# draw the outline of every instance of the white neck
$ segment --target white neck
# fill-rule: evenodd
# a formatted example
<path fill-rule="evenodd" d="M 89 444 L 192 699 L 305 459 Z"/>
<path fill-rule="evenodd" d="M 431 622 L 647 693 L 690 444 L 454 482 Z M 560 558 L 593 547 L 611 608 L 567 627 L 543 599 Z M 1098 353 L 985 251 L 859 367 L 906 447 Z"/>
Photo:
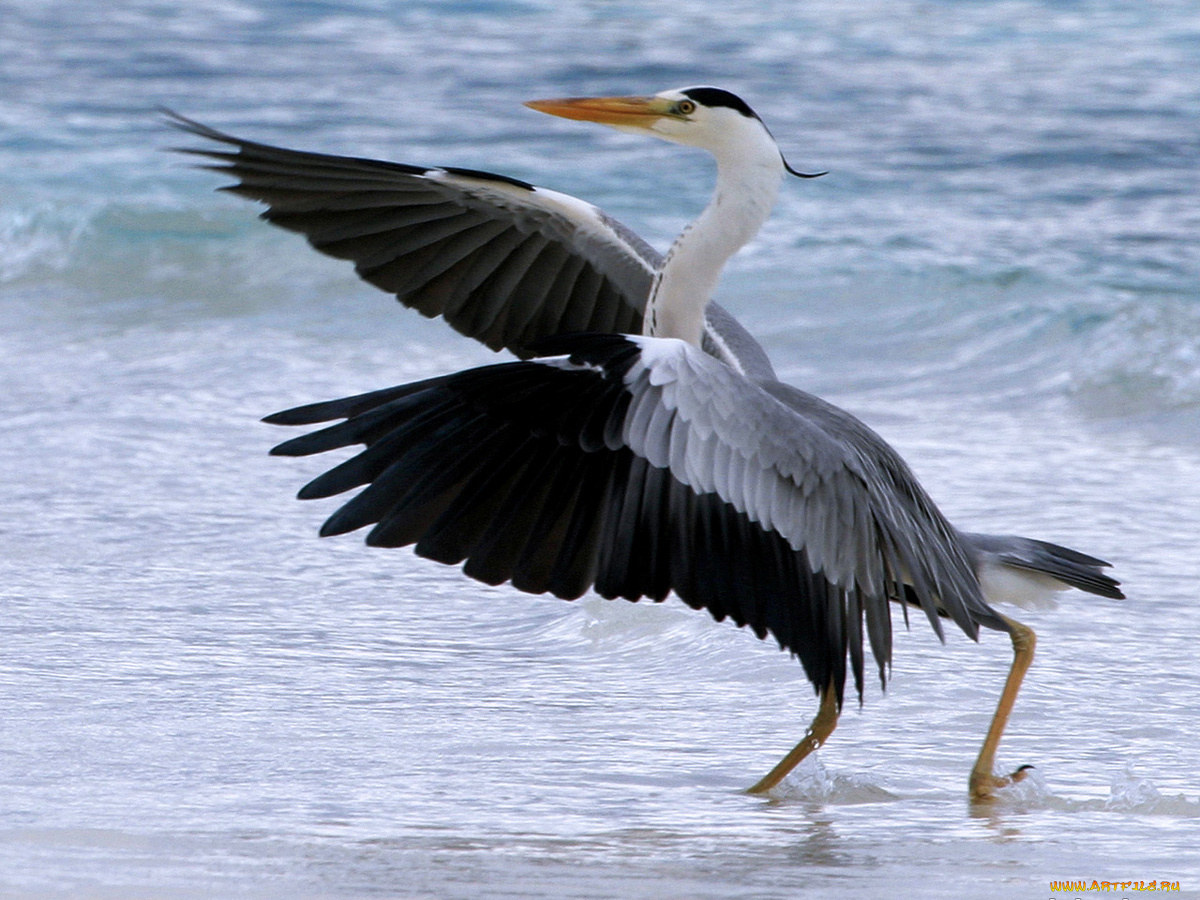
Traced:
<path fill-rule="evenodd" d="M 712 150 L 717 162 L 717 184 L 712 200 L 700 216 L 680 234 L 668 252 L 651 291 L 644 320 L 644 333 L 651 336 L 680 338 L 699 347 L 704 327 L 704 312 L 727 260 L 756 234 L 768 217 L 777 197 L 784 174 L 784 165 L 777 146 L 756 120 L 753 128 L 733 136 L 725 145 Z"/>

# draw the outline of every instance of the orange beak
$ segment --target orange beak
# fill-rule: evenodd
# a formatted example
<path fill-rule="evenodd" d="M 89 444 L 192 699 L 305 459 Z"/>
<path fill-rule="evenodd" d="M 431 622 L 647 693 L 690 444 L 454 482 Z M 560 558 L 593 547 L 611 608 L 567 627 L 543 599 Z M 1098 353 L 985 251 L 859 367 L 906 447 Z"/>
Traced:
<path fill-rule="evenodd" d="M 656 97 L 590 97 L 538 100 L 526 102 L 526 106 L 541 112 L 569 119 L 586 121 L 615 126 L 649 128 L 655 120 L 670 115 L 671 101 Z"/>

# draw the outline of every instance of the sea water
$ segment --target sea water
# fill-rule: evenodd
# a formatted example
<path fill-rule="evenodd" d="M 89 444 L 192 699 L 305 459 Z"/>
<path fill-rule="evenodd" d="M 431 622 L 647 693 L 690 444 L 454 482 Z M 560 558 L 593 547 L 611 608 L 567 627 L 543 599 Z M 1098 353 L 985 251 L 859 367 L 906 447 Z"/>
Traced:
<path fill-rule="evenodd" d="M 1 0 L 0 30 L 0 896 L 18 898 L 656 898 L 1059 897 L 1051 884 L 1163 884 L 1200 897 L 1200 286 L 1200 4 L 1124 2 L 508 2 Z M 356 534 L 318 541 L 315 528 L 337 501 L 296 504 L 293 492 L 327 462 L 266 457 L 283 433 L 257 421 L 273 410 L 490 362 L 498 357 L 359 282 L 349 267 L 256 220 L 254 205 L 213 191 L 223 180 L 162 149 L 195 141 L 164 126 L 161 105 L 241 135 L 307 149 L 494 170 L 595 201 L 662 248 L 706 200 L 713 169 L 703 153 L 536 115 L 519 102 L 545 96 L 647 92 L 700 82 L 736 90 L 762 114 L 794 168 L 831 174 L 788 184 L 764 233 L 732 263 L 719 296 L 765 344 L 782 377 L 858 413 L 897 446 L 950 518 L 964 528 L 1050 539 L 1111 560 L 1128 600 L 1064 593 L 1055 609 L 1016 613 L 1040 633 L 1040 647 L 1001 749 L 1001 768 L 1035 764 L 1033 775 L 985 811 L 967 805 L 966 779 L 1012 655 L 1002 634 L 937 639 L 921 619 L 897 633 L 892 681 L 850 701 L 831 742 L 766 799 L 741 793 L 800 737 L 817 704 L 798 664 L 770 644 L 683 606 L 529 597 L 399 551 L 369 550 Z"/>

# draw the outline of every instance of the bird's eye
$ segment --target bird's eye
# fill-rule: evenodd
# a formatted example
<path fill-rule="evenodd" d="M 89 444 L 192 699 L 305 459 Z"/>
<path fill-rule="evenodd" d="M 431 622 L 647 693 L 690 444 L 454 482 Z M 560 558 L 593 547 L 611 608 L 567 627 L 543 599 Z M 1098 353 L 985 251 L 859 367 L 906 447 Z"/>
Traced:
<path fill-rule="evenodd" d="M 696 102 L 686 99 L 679 102 L 676 106 L 676 111 L 683 115 L 690 115 L 696 111 Z"/>

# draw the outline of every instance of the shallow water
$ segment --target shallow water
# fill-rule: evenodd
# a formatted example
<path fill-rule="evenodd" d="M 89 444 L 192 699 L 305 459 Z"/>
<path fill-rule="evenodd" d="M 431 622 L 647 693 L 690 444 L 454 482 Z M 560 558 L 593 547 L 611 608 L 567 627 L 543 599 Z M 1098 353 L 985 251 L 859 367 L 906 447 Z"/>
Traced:
<path fill-rule="evenodd" d="M 192 9 L 140 0 L 93 6 L 5 1 L 0 6 L 0 471 L 0 897 L 1049 897 L 1051 881 L 1179 881 L 1181 897 L 1200 893 L 1200 673 L 1194 591 L 1200 512 L 1200 207 L 1194 188 L 1200 170 L 1200 5 L 1050 3 L 724 4 L 716 11 L 657 3 L 218 3 Z M 1128 601 L 1064 593 L 1056 609 L 1019 614 L 1040 632 L 1039 653 L 1001 750 L 1001 765 L 1036 764 L 1035 774 L 986 814 L 968 808 L 964 784 L 1011 656 L 1002 637 L 936 639 L 920 621 L 898 635 L 892 683 L 848 708 L 832 741 L 767 800 L 740 794 L 797 740 L 816 706 L 798 665 L 769 645 L 681 606 L 539 599 L 478 584 L 408 553 L 368 550 L 355 535 L 319 542 L 314 532 L 333 502 L 295 503 L 293 493 L 324 461 L 268 459 L 279 432 L 257 421 L 272 410 L 491 361 L 494 356 L 360 284 L 344 267 L 254 220 L 254 210 L 159 148 L 180 143 L 152 114 L 158 103 L 248 136 L 316 149 L 494 169 L 594 200 L 661 246 L 703 202 L 711 174 L 700 155 L 522 111 L 528 97 L 651 90 L 700 81 L 737 89 L 762 113 L 797 168 L 832 170 L 825 179 L 788 185 L 775 218 L 732 267 L 721 296 L 764 341 L 783 376 L 861 414 L 901 450 L 943 508 L 961 526 L 1052 539 L 1113 560 Z"/>

